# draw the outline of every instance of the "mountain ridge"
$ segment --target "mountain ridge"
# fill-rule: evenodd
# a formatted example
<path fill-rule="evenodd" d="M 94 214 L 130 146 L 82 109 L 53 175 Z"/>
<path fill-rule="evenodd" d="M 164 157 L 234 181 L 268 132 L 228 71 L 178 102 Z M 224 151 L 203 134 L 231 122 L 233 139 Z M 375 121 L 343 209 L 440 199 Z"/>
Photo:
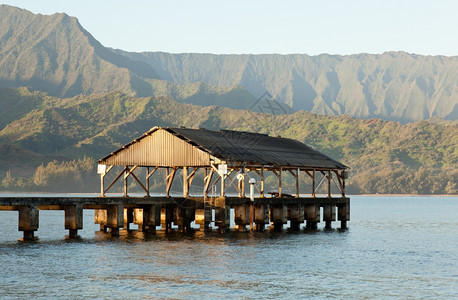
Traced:
<path fill-rule="evenodd" d="M 81 94 L 95 94 L 113 91 L 124 91 L 140 97 L 147 96 L 169 96 L 180 102 L 209 106 L 214 105 L 233 108 L 248 109 L 266 92 L 288 113 L 301 110 L 330 115 L 348 114 L 360 118 L 378 118 L 406 123 L 436 117 L 452 120 L 458 120 L 458 56 L 425 56 L 400 52 L 387 52 L 382 54 L 326 55 L 311 56 L 304 54 L 228 54 L 222 55 L 193 53 L 183 54 L 174 54 L 163 52 L 150 52 L 134 53 L 106 48 L 81 26 L 76 18 L 64 14 L 42 15 L 6 5 L 0 5 L 0 87 L 14 87 L 29 86 L 35 90 L 40 90 L 57 97 L 71 97 Z"/>
<path fill-rule="evenodd" d="M 426 119 L 436 116 L 453 120 L 458 118 L 458 78 L 455 71 L 458 67 L 458 56 L 424 56 L 399 52 L 386 52 L 382 54 L 357 54 L 344 56 L 323 54 L 315 56 L 303 54 L 285 54 L 254 55 L 250 54 L 222 55 L 192 53 L 174 54 L 163 52 L 149 52 L 135 53 L 113 50 L 122 55 L 151 64 L 161 77 L 167 80 L 182 84 L 194 81 L 201 81 L 212 85 L 227 86 L 241 85 L 254 95 L 260 95 L 267 90 L 278 101 L 286 103 L 295 110 L 303 110 L 332 115 L 347 114 L 362 118 L 378 118 L 406 122 Z"/>

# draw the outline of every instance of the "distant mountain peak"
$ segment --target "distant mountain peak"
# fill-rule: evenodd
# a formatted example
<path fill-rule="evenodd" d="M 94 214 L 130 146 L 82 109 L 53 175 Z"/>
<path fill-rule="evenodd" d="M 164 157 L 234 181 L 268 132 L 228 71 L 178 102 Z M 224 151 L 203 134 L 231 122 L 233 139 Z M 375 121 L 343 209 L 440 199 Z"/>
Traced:
<path fill-rule="evenodd" d="M 219 55 L 198 53 L 171 54 L 164 52 L 152 52 L 132 53 L 106 48 L 79 24 L 78 20 L 63 13 L 48 15 L 36 15 L 26 10 L 6 5 L 0 5 L 0 87 L 11 87 L 28 86 L 35 90 L 45 91 L 52 96 L 69 97 L 81 94 L 95 94 L 118 90 L 126 91 L 139 96 L 169 96 L 180 102 L 192 103 L 204 106 L 214 105 L 240 109 L 247 109 L 266 92 L 289 112 L 303 110 L 324 114 L 336 115 L 347 114 L 361 118 L 379 118 L 404 122 L 409 122 L 437 117 L 453 120 L 457 119 L 458 93 L 458 56 L 425 56 L 399 51 L 394 51 L 377 54 L 332 55 L 324 54 L 313 56 L 302 54 Z"/>

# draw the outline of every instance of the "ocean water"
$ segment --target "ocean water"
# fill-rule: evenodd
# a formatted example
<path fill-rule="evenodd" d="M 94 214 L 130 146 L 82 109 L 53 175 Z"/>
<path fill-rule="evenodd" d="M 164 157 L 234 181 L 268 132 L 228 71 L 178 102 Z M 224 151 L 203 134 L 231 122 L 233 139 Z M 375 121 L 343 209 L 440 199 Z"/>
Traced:
<path fill-rule="evenodd" d="M 326 230 L 321 222 L 317 231 L 291 232 L 285 228 L 282 232 L 207 234 L 199 231 L 189 234 L 159 232 L 147 235 L 136 231 L 121 231 L 119 238 L 113 238 L 98 231 L 98 225 L 93 224 L 93 211 L 84 210 L 84 229 L 79 231 L 80 238 L 75 240 L 65 239 L 68 232 L 64 230 L 64 213 L 59 211 L 40 211 L 40 229 L 35 233 L 39 240 L 32 242 L 18 242 L 22 235 L 17 229 L 18 212 L 0 212 L 0 299 L 44 298 L 73 299 L 89 298 L 108 299 L 194 298 L 315 299 L 423 299 L 458 299 L 458 197 L 419 197 L 351 196 L 351 219 L 348 230 L 338 230 L 340 223 L 332 222 L 336 229 Z"/>

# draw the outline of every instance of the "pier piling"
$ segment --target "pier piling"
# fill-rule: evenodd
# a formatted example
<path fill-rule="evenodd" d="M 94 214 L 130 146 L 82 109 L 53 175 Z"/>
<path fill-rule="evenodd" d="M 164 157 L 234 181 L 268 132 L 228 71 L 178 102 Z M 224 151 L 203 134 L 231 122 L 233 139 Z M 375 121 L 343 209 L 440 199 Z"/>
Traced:
<path fill-rule="evenodd" d="M 123 227 L 124 223 L 124 208 L 122 204 L 119 204 L 115 205 L 108 205 L 106 211 L 107 209 L 107 226 L 109 229 L 112 236 L 118 236 L 119 234 L 119 229 Z"/>
<path fill-rule="evenodd" d="M 38 230 L 39 224 L 39 211 L 37 206 L 31 205 L 27 205 L 25 206 L 20 206 L 18 210 L 19 210 L 19 219 L 18 230 L 23 232 L 23 241 L 29 241 L 34 239 L 34 231 Z"/>
<path fill-rule="evenodd" d="M 266 223 L 267 224 L 269 224 L 269 204 L 254 204 L 254 221 L 256 225 L 256 231 L 264 231 Z"/>
<path fill-rule="evenodd" d="M 273 227 L 274 230 L 277 231 L 282 230 L 283 226 L 283 225 L 287 223 L 287 206 L 282 204 L 273 204 L 275 205 L 271 205 L 270 210 L 271 208 L 271 220 Z"/>
<path fill-rule="evenodd" d="M 306 228 L 309 229 L 317 229 L 317 225 L 320 221 L 320 206 L 316 204 L 306 204 L 305 206 L 304 213 L 304 217 L 306 221 Z"/>
<path fill-rule="evenodd" d="M 68 205 L 64 207 L 65 215 L 65 229 L 69 230 L 69 238 L 76 238 L 78 230 L 83 229 L 83 210 L 82 205 L 78 204 L 74 205 Z"/>
<path fill-rule="evenodd" d="M 244 232 L 247 231 L 246 226 L 250 224 L 250 205 L 248 204 L 239 204 L 234 206 L 234 219 L 235 223 L 238 227 L 238 231 Z"/>
<path fill-rule="evenodd" d="M 14 197 L 10 198 L 0 197 L 0 210 L 19 211 L 18 230 L 23 232 L 23 240 L 33 240 L 39 225 L 39 210 L 63 210 L 65 214 L 64 224 L 70 238 L 77 238 L 79 230 L 83 229 L 83 209 L 94 209 L 94 223 L 99 224 L 104 233 L 108 229 L 112 236 L 118 236 L 121 228 L 128 228 L 128 224 L 137 224 L 139 231 L 155 232 L 158 226 L 162 225 L 162 229 L 166 232 L 173 229 L 172 224 L 178 226 L 178 230 L 183 232 L 194 230 L 191 226 L 193 221 L 201 226 L 201 231 L 213 230 L 210 226 L 206 227 L 212 220 L 212 215 L 215 215 L 215 224 L 218 228 L 218 232 L 227 232 L 231 223 L 230 216 L 231 209 L 234 209 L 234 221 L 239 231 L 247 231 L 248 224 L 255 224 L 254 230 L 261 231 L 265 230 L 266 224 L 270 224 L 274 230 L 282 230 L 284 225 L 289 221 L 291 230 L 298 230 L 305 220 L 307 229 L 317 229 L 321 216 L 321 207 L 323 207 L 323 220 L 326 228 L 330 228 L 332 222 L 338 219 L 341 223 L 341 228 L 345 229 L 350 218 L 350 199 L 345 197 L 334 198 L 298 197 L 272 197 L 268 198 L 262 197 L 252 199 L 240 197 L 212 197 L 211 200 L 196 197 L 178 198 L 159 196 L 155 197 L 83 197 L 79 198 L 67 197 Z"/>
<path fill-rule="evenodd" d="M 323 206 L 323 221 L 325 221 L 325 228 L 327 229 L 332 229 L 331 222 L 336 220 L 336 207 L 333 205 L 327 204 Z"/>

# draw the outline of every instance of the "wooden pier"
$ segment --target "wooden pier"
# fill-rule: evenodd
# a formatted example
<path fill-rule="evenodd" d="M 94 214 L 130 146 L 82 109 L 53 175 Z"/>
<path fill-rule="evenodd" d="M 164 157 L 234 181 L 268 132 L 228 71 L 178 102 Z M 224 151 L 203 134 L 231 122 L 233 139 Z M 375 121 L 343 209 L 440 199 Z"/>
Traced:
<path fill-rule="evenodd" d="M 264 230 L 270 223 L 274 229 L 282 229 L 289 219 L 291 229 L 299 229 L 301 224 L 305 222 L 307 228 L 315 229 L 322 218 L 326 228 L 330 228 L 333 221 L 340 220 L 342 228 L 346 228 L 350 213 L 350 200 L 345 195 L 345 182 L 348 167 L 296 140 L 256 133 L 224 130 L 216 131 L 201 129 L 154 127 L 149 131 L 99 160 L 98 171 L 101 183 L 100 197 L 46 197 L 0 198 L 0 210 L 19 210 L 19 230 L 24 232 L 24 240 L 33 239 L 39 223 L 39 210 L 65 210 L 65 228 L 69 230 L 69 237 L 75 237 L 82 226 L 82 209 L 95 209 L 95 222 L 100 225 L 102 230 L 109 230 L 112 235 L 119 235 L 119 228 L 127 228 L 133 223 L 138 225 L 141 230 L 155 231 L 159 225 L 167 232 L 174 224 L 182 231 L 189 230 L 192 222 L 201 225 L 202 230 L 209 230 L 212 221 L 221 233 L 227 231 L 230 225 L 230 210 L 234 209 L 234 220 L 238 230 Z M 165 184 L 165 193 L 160 197 L 150 197 L 150 179 L 159 175 Z M 145 197 L 130 197 L 128 190 L 130 178 L 144 193 Z M 285 175 L 294 181 L 295 194 L 285 195 L 283 188 Z M 266 193 L 266 177 L 270 174 L 278 183 L 270 193 Z M 116 186 L 123 191 L 123 197 L 107 197 L 107 192 Z M 181 197 L 175 197 L 171 191 L 174 184 L 182 189 Z M 310 190 L 304 198 L 299 186 L 305 182 Z M 191 197 L 191 185 L 197 181 L 198 194 Z M 327 196 L 317 198 L 317 190 L 327 190 Z M 332 186 L 338 192 L 338 197 L 332 197 Z M 251 197 L 246 197 L 246 188 L 249 184 Z M 236 197 L 230 197 L 227 193 L 235 193 Z M 259 197 L 254 196 L 255 188 Z M 105 184 L 110 179 L 111 183 Z"/>
<path fill-rule="evenodd" d="M 152 232 L 159 230 L 170 231 L 173 225 L 178 226 L 178 230 L 184 232 L 191 230 L 191 222 L 200 225 L 201 230 L 210 231 L 213 223 L 219 232 L 225 232 L 230 230 L 230 208 L 234 209 L 235 230 L 244 231 L 252 230 L 263 231 L 269 226 L 280 231 L 289 220 L 291 229 L 298 230 L 305 221 L 306 228 L 316 229 L 321 219 L 327 228 L 331 228 L 331 222 L 338 220 L 342 228 L 346 228 L 350 217 L 350 199 L 345 197 L 335 198 L 255 198 L 252 202 L 250 198 L 230 197 L 211 198 L 208 206 L 202 198 L 164 197 L 0 197 L 0 211 L 19 211 L 18 230 L 23 232 L 23 240 L 27 241 L 35 239 L 35 232 L 39 227 L 39 210 L 61 210 L 65 211 L 64 227 L 69 231 L 69 238 L 76 238 L 79 230 L 83 229 L 83 209 L 95 209 L 95 223 L 100 225 L 101 230 L 106 231 L 113 236 L 119 235 L 119 229 L 129 229 L 131 224 L 138 224 L 138 230 Z"/>

